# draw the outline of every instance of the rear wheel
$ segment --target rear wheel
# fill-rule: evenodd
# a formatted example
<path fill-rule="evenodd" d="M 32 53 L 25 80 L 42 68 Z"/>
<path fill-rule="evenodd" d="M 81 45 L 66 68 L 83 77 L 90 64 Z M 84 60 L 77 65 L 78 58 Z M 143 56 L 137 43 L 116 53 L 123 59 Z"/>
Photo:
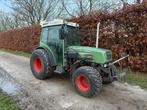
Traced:
<path fill-rule="evenodd" d="M 31 69 L 33 74 L 37 79 L 42 79 L 40 80 L 47 79 L 49 77 L 51 77 L 53 73 L 53 70 L 50 65 L 50 57 L 49 57 L 47 52 L 45 50 L 41 49 L 38 49 L 34 51 L 31 57 L 30 62 Z"/>
<path fill-rule="evenodd" d="M 72 75 L 72 84 L 75 90 L 81 95 L 85 97 L 90 97 L 94 96 L 101 90 L 102 86 L 102 79 L 98 71 L 92 67 L 86 66 L 85 66 L 78 68 Z"/>

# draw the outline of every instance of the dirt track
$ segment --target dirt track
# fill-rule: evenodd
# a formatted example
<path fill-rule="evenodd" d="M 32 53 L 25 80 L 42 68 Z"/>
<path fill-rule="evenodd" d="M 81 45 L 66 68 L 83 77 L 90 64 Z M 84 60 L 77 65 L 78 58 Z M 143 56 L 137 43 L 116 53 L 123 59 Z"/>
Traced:
<path fill-rule="evenodd" d="M 71 81 L 66 78 L 61 76 L 57 76 L 50 79 L 49 80 L 41 81 L 34 78 L 30 70 L 29 63 L 29 58 L 19 56 L 3 52 L 0 52 L 0 83 L 5 81 L 6 82 L 12 82 L 12 84 L 16 85 L 18 93 L 12 95 L 18 103 L 22 109 L 27 110 L 25 109 L 34 110 L 63 110 L 96 110 L 147 110 L 147 92 L 141 89 L 140 87 L 136 86 L 131 86 L 127 84 L 122 84 L 118 82 L 114 82 L 113 84 L 104 86 L 102 92 L 97 96 L 93 98 L 87 99 L 78 95 L 73 89 L 70 82 Z"/>

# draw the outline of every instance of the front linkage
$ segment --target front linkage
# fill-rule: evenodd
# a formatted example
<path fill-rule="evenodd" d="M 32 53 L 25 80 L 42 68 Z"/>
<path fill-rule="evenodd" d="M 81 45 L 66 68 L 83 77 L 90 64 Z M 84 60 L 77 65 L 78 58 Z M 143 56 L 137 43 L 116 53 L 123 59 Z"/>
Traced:
<path fill-rule="evenodd" d="M 66 71 L 71 73 L 72 84 L 76 91 L 81 95 L 85 97 L 91 97 L 95 96 L 98 92 L 100 92 L 102 88 L 102 84 L 109 84 L 113 82 L 114 80 L 118 80 L 118 72 L 115 66 L 113 65 L 123 59 L 128 57 L 128 55 L 117 60 L 111 63 L 105 64 L 104 65 L 95 63 L 88 62 L 88 59 L 78 58 L 78 54 L 77 54 L 74 52 L 71 53 L 67 55 L 66 56 L 65 58 L 67 59 L 68 63 L 69 66 L 65 69 Z"/>

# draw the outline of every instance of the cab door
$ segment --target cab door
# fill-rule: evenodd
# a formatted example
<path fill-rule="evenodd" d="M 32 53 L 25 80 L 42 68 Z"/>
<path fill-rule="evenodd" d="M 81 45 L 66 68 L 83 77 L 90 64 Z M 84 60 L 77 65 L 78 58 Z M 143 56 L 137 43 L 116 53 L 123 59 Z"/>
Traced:
<path fill-rule="evenodd" d="M 59 31 L 61 28 L 61 26 L 50 26 L 52 27 L 48 27 L 48 31 L 47 44 L 53 52 L 56 59 L 58 65 L 63 65 L 63 39 L 62 41 L 59 37 Z"/>

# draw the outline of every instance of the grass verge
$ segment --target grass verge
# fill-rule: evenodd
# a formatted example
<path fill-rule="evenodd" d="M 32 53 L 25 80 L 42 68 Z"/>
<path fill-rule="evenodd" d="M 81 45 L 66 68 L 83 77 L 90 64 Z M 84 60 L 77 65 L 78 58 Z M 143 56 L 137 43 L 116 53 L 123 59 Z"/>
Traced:
<path fill-rule="evenodd" d="M 11 100 L 13 99 L 4 93 L 0 91 L 0 110 L 20 110 L 13 100 Z"/>
<path fill-rule="evenodd" d="M 7 49 L 0 48 L 0 51 L 8 52 L 13 54 L 22 56 L 29 57 L 31 56 L 31 53 L 24 52 L 22 51 L 18 51 Z"/>
<path fill-rule="evenodd" d="M 122 81 L 125 82 L 126 82 L 132 85 L 138 85 L 142 87 L 143 88 L 147 88 L 147 73 L 139 72 L 135 72 L 131 70 L 128 70 L 128 72 L 124 77 L 123 75 Z M 122 73 L 122 70 L 119 68 L 118 67 L 119 73 Z"/>
<path fill-rule="evenodd" d="M 147 74 L 139 72 L 132 72 L 128 73 L 124 78 L 124 81 L 134 85 L 138 85 L 142 87 L 143 88 L 147 88 Z"/>

